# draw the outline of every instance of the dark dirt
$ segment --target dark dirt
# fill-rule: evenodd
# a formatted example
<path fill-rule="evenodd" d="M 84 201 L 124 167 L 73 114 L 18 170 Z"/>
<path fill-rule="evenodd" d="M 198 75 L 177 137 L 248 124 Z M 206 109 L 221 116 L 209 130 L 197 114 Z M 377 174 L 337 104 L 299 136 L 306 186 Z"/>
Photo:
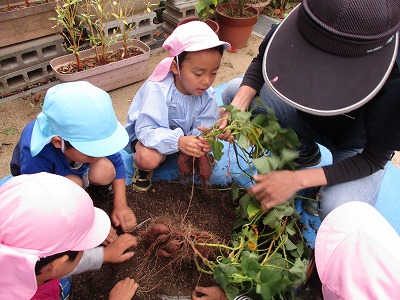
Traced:
<path fill-rule="evenodd" d="M 105 62 L 101 62 L 101 57 L 99 62 L 96 57 L 90 57 L 82 59 L 81 60 L 82 69 L 85 70 L 90 69 L 106 64 L 119 61 L 123 59 L 138 55 L 143 54 L 142 50 L 136 47 L 129 47 L 125 54 L 123 49 L 118 49 L 114 51 L 111 51 L 106 54 Z M 73 62 L 57 69 L 58 72 L 62 74 L 71 74 L 79 72 L 80 70 L 78 67 L 77 62 Z"/>
<path fill-rule="evenodd" d="M 132 259 L 121 264 L 106 264 L 98 271 L 84 273 L 73 277 L 73 299 L 107 299 L 109 292 L 118 280 L 128 277 L 134 278 L 140 286 L 134 298 L 146 300 L 159 299 L 158 295 L 181 296 L 190 296 L 191 292 L 197 284 L 209 286 L 216 284 L 210 276 L 199 272 L 192 260 L 184 260 L 173 258 L 160 258 L 153 252 L 148 254 L 149 244 L 139 236 L 152 224 L 149 224 L 138 233 L 139 244 Z M 207 231 L 217 236 L 226 243 L 230 240 L 231 230 L 236 218 L 234 211 L 235 206 L 231 199 L 230 189 L 216 187 L 202 188 L 196 186 L 193 190 L 191 185 L 172 182 L 157 181 L 153 183 L 153 188 L 146 193 L 138 193 L 129 186 L 127 188 L 127 200 L 130 207 L 134 210 L 139 223 L 149 218 L 155 219 L 160 216 L 180 221 L 184 218 L 184 224 L 194 227 L 201 231 Z M 96 205 L 110 214 L 112 207 L 112 199 L 94 190 L 88 190 Z"/>

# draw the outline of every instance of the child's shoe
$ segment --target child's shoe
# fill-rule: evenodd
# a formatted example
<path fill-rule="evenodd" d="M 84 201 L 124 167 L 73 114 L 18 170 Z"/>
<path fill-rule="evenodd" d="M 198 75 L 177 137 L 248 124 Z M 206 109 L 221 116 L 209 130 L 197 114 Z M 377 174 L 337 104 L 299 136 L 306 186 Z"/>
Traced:
<path fill-rule="evenodd" d="M 145 192 L 149 190 L 152 184 L 152 182 L 153 170 L 142 170 L 134 166 L 135 170 L 134 177 L 133 175 L 132 182 L 132 187 L 137 191 L 141 192 Z"/>

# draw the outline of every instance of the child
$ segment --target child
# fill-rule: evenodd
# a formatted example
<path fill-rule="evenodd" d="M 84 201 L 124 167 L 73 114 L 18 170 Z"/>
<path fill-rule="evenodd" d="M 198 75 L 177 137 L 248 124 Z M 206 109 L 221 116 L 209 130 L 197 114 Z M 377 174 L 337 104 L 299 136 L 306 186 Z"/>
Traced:
<path fill-rule="evenodd" d="M 0 279 L 0 299 L 58 299 L 60 288 L 58 284 L 60 277 L 67 275 L 73 270 L 84 271 L 84 267 L 90 265 L 90 261 L 84 258 L 87 249 L 91 249 L 102 243 L 107 236 L 111 226 L 109 218 L 105 212 L 93 206 L 91 198 L 84 190 L 62 176 L 45 173 L 39 173 L 30 175 L 23 175 L 13 178 L 0 187 L 0 268 L 2 275 Z M 131 299 L 138 287 L 131 279 L 126 279 L 114 288 L 111 294 L 116 295 L 114 299 Z M 133 240 L 125 240 L 126 247 L 113 259 L 122 261 L 132 257 L 133 252 L 123 253 L 126 249 L 136 245 L 136 240 L 129 233 L 121 236 L 127 237 L 131 236 Z"/>
<path fill-rule="evenodd" d="M 201 157 L 211 150 L 209 143 L 198 135 L 206 128 L 213 125 L 219 118 L 219 112 L 215 98 L 215 92 L 211 86 L 214 81 L 221 62 L 223 51 L 230 48 L 230 44 L 220 40 L 210 27 L 203 22 L 193 21 L 177 27 L 163 44 L 163 48 L 169 51 L 169 57 L 160 62 L 150 77 L 139 90 L 133 100 L 128 112 L 126 128 L 130 136 L 130 142 L 126 148 L 129 153 L 134 153 L 134 162 L 135 173 L 132 180 L 133 188 L 138 191 L 147 191 L 151 186 L 151 180 L 153 172 L 166 158 L 166 156 L 180 151 L 185 154 L 194 157 Z"/>
<path fill-rule="evenodd" d="M 128 232 L 132 230 L 136 224 L 136 217 L 126 202 L 126 173 L 122 158 L 119 151 L 125 147 L 128 142 L 128 136 L 122 125 L 118 122 L 114 112 L 110 96 L 104 91 L 87 82 L 81 81 L 59 84 L 49 89 L 46 94 L 42 112 L 24 128 L 20 139 L 14 150 L 10 165 L 12 175 L 29 174 L 41 172 L 47 172 L 63 176 L 73 181 L 85 189 L 89 184 L 105 186 L 112 183 L 114 194 L 114 208 L 111 217 L 115 226 L 121 226 L 123 231 Z"/>

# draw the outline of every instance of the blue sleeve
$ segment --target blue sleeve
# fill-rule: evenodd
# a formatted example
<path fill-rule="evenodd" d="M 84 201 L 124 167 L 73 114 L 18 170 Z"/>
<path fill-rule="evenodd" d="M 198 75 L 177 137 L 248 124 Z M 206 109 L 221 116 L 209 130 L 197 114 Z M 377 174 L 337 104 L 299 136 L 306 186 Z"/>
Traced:
<path fill-rule="evenodd" d="M 126 171 L 121 154 L 119 152 L 117 153 L 107 157 L 113 164 L 116 171 L 116 175 L 114 179 L 125 179 L 126 177 Z"/>

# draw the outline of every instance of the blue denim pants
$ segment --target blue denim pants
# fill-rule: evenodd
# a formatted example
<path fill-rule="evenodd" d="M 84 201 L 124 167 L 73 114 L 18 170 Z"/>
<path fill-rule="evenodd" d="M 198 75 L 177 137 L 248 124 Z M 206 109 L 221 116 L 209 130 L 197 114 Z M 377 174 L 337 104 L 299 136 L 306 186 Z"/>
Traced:
<path fill-rule="evenodd" d="M 326 138 L 315 131 L 312 127 L 307 124 L 297 112 L 297 110 L 285 102 L 279 99 L 277 95 L 272 92 L 265 83 L 260 92 L 260 97 L 264 105 L 273 109 L 282 127 L 289 127 L 293 128 L 303 143 L 303 139 L 315 142 L 324 146 L 332 153 L 333 162 L 337 162 L 362 151 L 362 148 L 346 148 L 336 145 Z M 385 170 L 381 170 L 369 176 L 356 180 L 335 185 L 321 187 L 319 194 L 319 204 L 318 211 L 319 217 L 323 220 L 329 212 L 342 204 L 352 201 L 360 201 L 368 203 L 374 206 L 378 197 L 379 189 L 384 176 Z M 229 105 L 239 89 L 242 78 L 236 78 L 228 83 L 222 94 L 222 100 L 224 105 Z M 265 108 L 258 106 L 255 98 L 250 106 L 255 107 L 257 112 L 266 112 Z"/>

